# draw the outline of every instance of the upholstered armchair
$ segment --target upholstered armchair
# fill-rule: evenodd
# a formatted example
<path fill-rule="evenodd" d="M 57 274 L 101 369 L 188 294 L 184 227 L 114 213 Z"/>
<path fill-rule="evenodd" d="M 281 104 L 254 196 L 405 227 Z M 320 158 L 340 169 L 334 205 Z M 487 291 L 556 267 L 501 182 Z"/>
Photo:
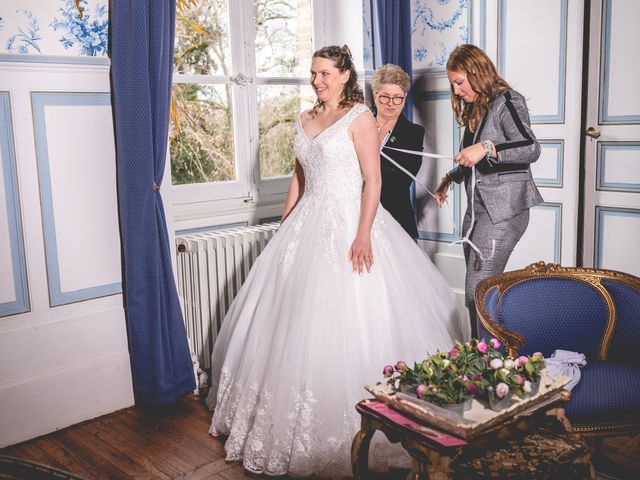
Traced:
<path fill-rule="evenodd" d="M 565 409 L 574 431 L 595 435 L 640 431 L 640 278 L 616 271 L 565 267 L 539 262 L 520 270 L 505 273 L 485 279 L 478 285 L 475 296 L 479 322 L 479 336 L 494 336 L 502 342 L 510 354 L 530 354 L 540 350 L 547 358 L 557 349 L 579 352 L 586 356 L 587 365 L 581 369 L 581 380 L 572 392 L 572 398 Z"/>

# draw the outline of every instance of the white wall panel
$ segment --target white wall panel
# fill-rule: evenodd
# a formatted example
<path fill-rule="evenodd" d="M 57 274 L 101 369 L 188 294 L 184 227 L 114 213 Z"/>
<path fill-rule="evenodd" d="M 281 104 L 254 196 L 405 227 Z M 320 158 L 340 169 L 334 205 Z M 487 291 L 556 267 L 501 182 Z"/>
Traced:
<path fill-rule="evenodd" d="M 506 271 L 522 268 L 532 263 L 542 260 L 549 263 L 561 263 L 561 241 L 562 219 L 562 205 L 546 203 L 535 207 L 530 210 L 530 221 L 526 232 L 516 246 L 512 255 L 506 267 Z"/>
<path fill-rule="evenodd" d="M 115 155 L 109 94 L 63 93 L 34 93 L 32 97 L 43 213 L 51 305 L 59 305 L 120 292 L 120 252 L 116 200 Z"/>
<path fill-rule="evenodd" d="M 457 151 L 459 142 L 458 128 L 454 124 L 449 91 L 425 93 L 421 99 L 420 110 L 416 112 L 414 120 L 418 121 L 425 126 L 426 136 L 424 143 L 424 152 L 446 155 L 452 155 Z M 455 234 L 455 229 L 460 223 L 460 212 L 458 191 L 460 187 L 456 185 L 450 193 L 447 205 L 440 209 L 433 198 L 418 185 L 416 190 L 417 200 L 419 238 L 429 240 L 454 240 L 458 238 Z M 422 166 L 417 177 L 430 191 L 434 192 L 440 180 L 454 165 L 452 160 L 423 157 Z"/>
<path fill-rule="evenodd" d="M 25 312 L 29 310 L 28 290 L 20 203 L 19 196 L 13 132 L 13 120 L 10 107 L 10 96 L 8 92 L 0 92 L 0 244 L 0 317 Z"/>
<path fill-rule="evenodd" d="M 535 2 L 509 2 L 502 0 L 499 3 L 499 18 L 498 69 L 502 76 L 510 82 L 516 90 L 523 92 L 527 100 L 533 122 L 554 123 L 564 123 L 565 74 L 566 70 L 567 0 L 539 0 Z"/>
<path fill-rule="evenodd" d="M 623 271 L 640 277 L 640 255 L 637 254 L 638 244 L 640 237 L 640 210 L 636 209 L 596 207 L 595 256 L 593 265 L 597 268 L 603 268 Z"/>
<path fill-rule="evenodd" d="M 12 303 L 16 300 L 16 292 L 14 278 L 15 272 L 12 263 L 12 253 L 9 229 L 9 219 L 7 203 L 3 202 L 3 208 L 0 208 L 0 273 L 2 280 L 0 283 L 0 305 Z M 3 171 L 0 167 L 0 198 L 6 198 L 7 194 Z"/>
<path fill-rule="evenodd" d="M 604 16 L 603 20 L 604 36 L 601 51 L 601 89 L 600 96 L 601 102 L 600 115 L 601 123 L 640 123 L 640 88 L 630 88 L 631 79 L 640 77 L 640 65 L 636 62 L 629 58 L 628 52 L 631 45 L 637 45 L 638 31 L 638 19 L 640 19 L 640 3 L 635 0 L 607 0 L 604 4 Z M 637 49 L 631 54 L 637 56 Z"/>
<path fill-rule="evenodd" d="M 598 149 L 596 171 L 596 189 L 600 190 L 640 192 L 640 142 L 599 142 Z"/>
<path fill-rule="evenodd" d="M 3 413 L 0 417 L 0 447 L 28 440 L 71 425 L 130 406 L 134 401 L 131 387 L 129 357 L 127 352 L 77 364 L 72 367 L 46 373 L 26 381 L 9 382 L 0 385 L 0 409 Z"/>
<path fill-rule="evenodd" d="M 116 352 L 120 354 L 126 354 L 128 350 L 124 313 L 122 310 L 108 310 L 89 315 L 85 314 L 55 322 L 51 322 L 37 327 L 28 327 L 12 330 L 0 336 L 0 385 L 6 382 L 20 381 L 41 375 L 44 367 L 45 371 L 54 371 L 85 362 L 89 358 L 93 359 L 108 356 Z M 40 358 L 49 358 L 47 365 L 41 365 Z M 65 342 L 51 341 L 58 336 L 63 337 Z M 38 352 L 38 356 L 24 354 L 32 351 Z M 14 362 L 15 358 L 22 358 L 22 362 Z"/>
<path fill-rule="evenodd" d="M 564 155 L 564 140 L 546 140 L 538 139 L 541 146 L 541 154 L 538 160 L 531 165 L 532 174 L 538 186 L 555 187 L 562 187 L 562 179 Z"/>

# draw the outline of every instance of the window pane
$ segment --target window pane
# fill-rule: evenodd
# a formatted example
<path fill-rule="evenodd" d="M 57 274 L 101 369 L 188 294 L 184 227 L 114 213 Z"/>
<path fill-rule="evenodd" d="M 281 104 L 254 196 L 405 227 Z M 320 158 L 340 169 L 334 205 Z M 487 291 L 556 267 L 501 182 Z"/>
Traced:
<path fill-rule="evenodd" d="M 311 17 L 311 0 L 254 0 L 254 11 L 257 75 L 274 76 L 301 76 L 308 77 L 312 52 L 311 33 L 312 28 Z"/>
<path fill-rule="evenodd" d="M 231 75 L 231 58 L 229 44 L 229 16 L 227 0 L 208 0 L 195 2 L 181 2 L 182 8 L 178 8 L 176 12 L 175 42 L 174 49 L 174 69 L 176 73 L 188 74 Z"/>
<path fill-rule="evenodd" d="M 261 178 L 289 175 L 293 171 L 295 164 L 295 156 L 293 150 L 293 143 L 295 123 L 300 112 L 313 106 L 314 96 L 309 85 L 258 85 L 258 108 L 260 147 L 260 164 Z"/>
<path fill-rule="evenodd" d="M 231 180 L 236 178 L 233 135 L 231 85 L 173 84 L 171 111 L 172 117 L 169 140 L 173 185 Z"/>

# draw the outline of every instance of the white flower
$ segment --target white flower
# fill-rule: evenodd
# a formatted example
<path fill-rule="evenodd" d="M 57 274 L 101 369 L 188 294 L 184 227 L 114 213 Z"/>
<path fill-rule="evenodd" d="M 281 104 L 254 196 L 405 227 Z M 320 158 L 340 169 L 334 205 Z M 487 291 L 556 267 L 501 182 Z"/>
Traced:
<path fill-rule="evenodd" d="M 447 359 L 443 359 L 443 367 L 447 368 L 446 367 L 450 364 L 450 361 Z"/>
<path fill-rule="evenodd" d="M 496 395 L 500 398 L 504 398 L 509 392 L 509 388 L 507 384 L 503 383 L 499 383 L 496 387 Z"/>
<path fill-rule="evenodd" d="M 511 372 L 505 368 L 502 368 L 500 371 L 506 376 L 508 376 Z"/>
<path fill-rule="evenodd" d="M 530 393 L 532 389 L 531 384 L 531 382 L 527 380 L 524 381 L 523 389 L 525 393 Z"/>
<path fill-rule="evenodd" d="M 496 370 L 502 368 L 503 366 L 503 362 L 502 360 L 498 358 L 495 358 L 490 361 L 490 366 L 491 368 Z"/>
<path fill-rule="evenodd" d="M 510 359 L 506 359 L 504 362 L 504 367 L 509 370 L 512 370 L 516 366 L 514 361 Z"/>

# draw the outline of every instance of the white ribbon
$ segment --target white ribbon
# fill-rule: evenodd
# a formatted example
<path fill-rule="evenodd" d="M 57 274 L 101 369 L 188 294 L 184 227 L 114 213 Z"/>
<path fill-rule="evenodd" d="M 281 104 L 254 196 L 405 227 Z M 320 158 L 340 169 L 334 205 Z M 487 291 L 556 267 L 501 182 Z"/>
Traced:
<path fill-rule="evenodd" d="M 388 132 L 381 144 L 380 150 L 380 154 L 412 179 L 430 195 L 436 200 L 436 196 L 413 175 L 407 170 L 382 151 L 384 148 L 429 158 L 454 160 L 452 156 L 395 148 L 387 146 L 385 144 L 391 132 Z M 495 251 L 495 239 L 492 240 L 492 248 L 491 255 L 487 258 L 485 258 L 479 248 L 470 240 L 470 236 L 473 230 L 475 222 L 474 202 L 475 192 L 475 166 L 473 166 L 471 176 L 471 222 L 468 230 L 461 239 L 449 243 L 449 246 L 460 245 L 467 243 L 479 256 L 482 262 L 493 258 Z M 451 218 L 453 217 L 449 203 L 445 200 Z M 454 234 L 457 234 L 457 227 L 452 219 L 452 223 L 454 230 Z"/>

